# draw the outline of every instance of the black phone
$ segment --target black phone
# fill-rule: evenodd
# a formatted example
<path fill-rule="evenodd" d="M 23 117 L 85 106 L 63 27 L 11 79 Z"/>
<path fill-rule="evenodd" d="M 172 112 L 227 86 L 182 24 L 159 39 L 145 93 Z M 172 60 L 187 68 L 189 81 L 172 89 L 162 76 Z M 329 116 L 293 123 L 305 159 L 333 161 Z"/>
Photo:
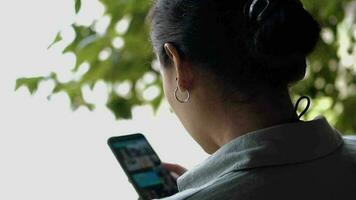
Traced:
<path fill-rule="evenodd" d="M 176 180 L 173 177 L 167 170 L 163 168 L 161 161 L 143 134 L 133 134 L 131 135 L 121 136 L 108 138 L 108 144 L 131 182 L 142 200 L 150 200 L 158 198 L 162 198 L 170 196 L 178 192 Z"/>

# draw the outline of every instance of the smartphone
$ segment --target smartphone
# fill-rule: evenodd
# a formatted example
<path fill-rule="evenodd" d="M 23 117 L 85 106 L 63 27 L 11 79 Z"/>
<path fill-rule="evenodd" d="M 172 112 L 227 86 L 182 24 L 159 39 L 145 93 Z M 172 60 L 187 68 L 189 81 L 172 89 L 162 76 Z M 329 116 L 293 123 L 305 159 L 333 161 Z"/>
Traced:
<path fill-rule="evenodd" d="M 146 200 L 168 197 L 178 192 L 176 180 L 173 177 L 167 170 L 163 168 L 161 161 L 143 134 L 133 134 L 129 135 L 116 137 L 112 137 L 108 139 L 108 144 L 128 177 L 129 180 L 135 188 L 141 199 Z"/>

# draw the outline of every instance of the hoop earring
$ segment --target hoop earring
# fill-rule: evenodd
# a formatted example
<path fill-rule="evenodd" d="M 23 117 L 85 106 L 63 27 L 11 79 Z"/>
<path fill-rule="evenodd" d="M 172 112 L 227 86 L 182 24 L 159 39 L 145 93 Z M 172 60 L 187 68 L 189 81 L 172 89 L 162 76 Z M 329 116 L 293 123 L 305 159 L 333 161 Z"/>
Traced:
<path fill-rule="evenodd" d="M 187 94 L 187 98 L 183 100 L 179 99 L 177 95 L 178 89 L 178 85 L 175 90 L 174 95 L 176 99 L 178 102 L 183 104 L 184 103 L 190 102 L 189 101 L 191 96 L 190 95 L 189 91 L 187 90 L 186 89 Z"/>

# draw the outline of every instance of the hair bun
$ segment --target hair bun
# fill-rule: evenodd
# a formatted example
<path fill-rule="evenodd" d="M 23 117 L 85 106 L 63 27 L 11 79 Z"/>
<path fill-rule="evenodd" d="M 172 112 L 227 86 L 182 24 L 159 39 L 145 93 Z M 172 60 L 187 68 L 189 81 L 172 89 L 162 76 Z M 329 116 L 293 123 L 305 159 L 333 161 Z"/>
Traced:
<path fill-rule="evenodd" d="M 319 38 L 320 30 L 320 26 L 315 20 L 304 8 L 299 0 L 256 0 L 259 1 L 263 1 L 268 2 L 267 6 L 263 9 L 259 5 L 259 9 L 263 13 L 258 13 L 258 18 L 255 19 L 258 24 L 253 39 L 257 53 L 269 56 L 277 56 L 296 55 L 294 54 L 305 56 L 309 54 L 314 48 Z M 253 13 L 253 8 L 249 10 Z M 258 3 L 254 4 L 258 6 Z"/>

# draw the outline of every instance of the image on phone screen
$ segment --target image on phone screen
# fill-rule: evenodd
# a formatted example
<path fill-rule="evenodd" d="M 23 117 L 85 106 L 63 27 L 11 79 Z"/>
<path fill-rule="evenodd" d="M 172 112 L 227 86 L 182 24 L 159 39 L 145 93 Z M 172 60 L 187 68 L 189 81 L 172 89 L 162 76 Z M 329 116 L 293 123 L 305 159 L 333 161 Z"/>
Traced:
<path fill-rule="evenodd" d="M 109 145 L 111 148 L 122 167 L 142 199 L 148 200 L 170 196 L 178 192 L 176 182 L 169 172 L 162 167 L 161 162 L 159 158 L 143 135 L 139 134 L 110 138 L 109 141 Z"/>

